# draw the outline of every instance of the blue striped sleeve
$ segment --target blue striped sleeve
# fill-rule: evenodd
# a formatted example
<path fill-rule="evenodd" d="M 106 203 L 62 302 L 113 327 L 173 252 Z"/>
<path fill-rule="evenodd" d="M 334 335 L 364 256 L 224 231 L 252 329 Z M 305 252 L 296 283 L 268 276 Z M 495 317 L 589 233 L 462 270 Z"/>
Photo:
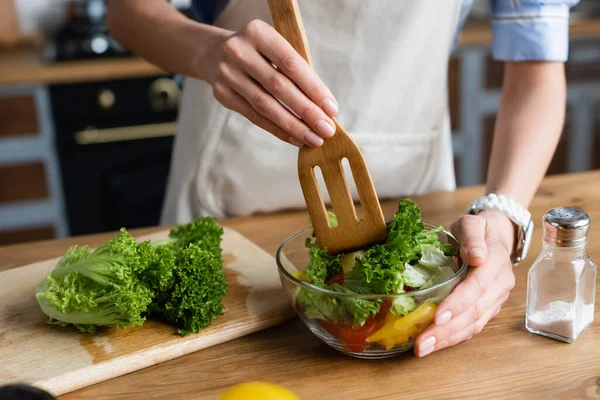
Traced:
<path fill-rule="evenodd" d="M 580 0 L 491 0 L 492 13 L 493 51 L 493 58 L 500 61 L 566 61 L 568 57 L 569 37 L 569 19 L 570 9 L 577 4 Z"/>

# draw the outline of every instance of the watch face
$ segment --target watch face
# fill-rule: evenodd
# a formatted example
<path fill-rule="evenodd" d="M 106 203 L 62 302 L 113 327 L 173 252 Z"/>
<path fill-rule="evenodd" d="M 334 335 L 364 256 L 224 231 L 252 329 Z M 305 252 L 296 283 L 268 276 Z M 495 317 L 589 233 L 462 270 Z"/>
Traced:
<path fill-rule="evenodd" d="M 527 255 L 532 239 L 533 228 L 534 224 L 531 220 L 525 229 L 523 248 L 523 249 L 521 257 L 520 256 L 521 260 L 525 258 Z"/>

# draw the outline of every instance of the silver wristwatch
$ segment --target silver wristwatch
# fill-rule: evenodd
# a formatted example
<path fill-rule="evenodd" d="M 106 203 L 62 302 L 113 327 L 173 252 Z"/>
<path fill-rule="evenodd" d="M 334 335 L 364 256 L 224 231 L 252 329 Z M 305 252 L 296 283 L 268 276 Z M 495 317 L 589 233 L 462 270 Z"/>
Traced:
<path fill-rule="evenodd" d="M 511 256 L 511 260 L 514 266 L 518 265 L 526 256 L 531 242 L 534 224 L 531 219 L 531 214 L 519 204 L 514 201 L 503 196 L 491 193 L 472 202 L 467 210 L 468 214 L 475 215 L 484 210 L 488 210 L 498 212 L 504 215 L 512 221 L 518 227 L 514 251 Z"/>

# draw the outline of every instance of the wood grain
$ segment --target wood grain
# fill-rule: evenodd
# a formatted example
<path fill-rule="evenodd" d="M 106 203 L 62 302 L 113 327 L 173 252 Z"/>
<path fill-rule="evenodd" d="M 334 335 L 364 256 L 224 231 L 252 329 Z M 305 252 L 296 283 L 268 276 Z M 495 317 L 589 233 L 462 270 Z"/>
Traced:
<path fill-rule="evenodd" d="M 15 7 L 14 0 L 0 0 L 0 47 L 4 47 L 13 46 L 18 43 L 22 35 L 20 30 L 17 12 Z"/>
<path fill-rule="evenodd" d="M 55 234 L 56 234 L 54 226 L 50 225 L 43 225 L 41 226 L 36 226 L 5 230 L 0 230 L 0 246 L 28 242 L 38 241 L 56 238 Z"/>
<path fill-rule="evenodd" d="M 527 333 L 524 327 L 526 272 L 540 250 L 541 232 L 540 221 L 544 211 L 554 206 L 577 206 L 587 211 L 592 219 L 588 252 L 597 262 L 600 257 L 600 171 L 579 174 L 555 176 L 545 179 L 534 200 L 531 209 L 536 226 L 533 243 L 527 259 L 515 270 L 517 285 L 499 315 L 487 325 L 483 332 L 470 341 L 419 360 L 410 354 L 382 361 L 367 361 L 352 359 L 332 350 L 322 343 L 297 319 L 282 325 L 80 390 L 61 397 L 66 400 L 80 399 L 215 399 L 230 385 L 253 380 L 265 380 L 287 386 L 303 399 L 540 399 L 592 399 L 600 397 L 596 380 L 600 375 L 600 330 L 595 322 L 574 344 L 564 344 Z M 223 220 L 224 224 L 235 229 L 273 254 L 284 238 L 307 225 L 307 212 L 288 212 L 269 215 Z M 484 188 L 479 186 L 448 192 L 413 197 L 422 209 L 427 222 L 447 225 L 463 212 L 473 198 L 484 193 Z M 0 248 L 0 269 L 23 264 L 36 257 L 42 258 L 50 254 L 58 255 L 75 241 L 65 240 Z M 94 235 L 76 239 L 81 243 L 98 243 L 108 235 Z M 396 202 L 388 202 L 383 205 L 384 214 L 389 217 L 395 210 Z"/>
<path fill-rule="evenodd" d="M 33 163 L 9 165 L 0 167 L 0 204 L 21 201 L 47 199 L 49 195 L 48 185 L 46 181 L 45 167 L 42 162 L 33 162 Z"/>
<path fill-rule="evenodd" d="M 174 327 L 159 321 L 147 321 L 142 327 L 130 327 L 125 330 L 104 328 L 94 335 L 84 335 L 74 330 L 47 325 L 46 319 L 34 297 L 36 287 L 53 267 L 58 259 L 48 260 L 0 273 L 0 384 L 19 381 L 35 385 L 58 395 L 147 367 L 270 327 L 293 317 L 293 311 L 281 287 L 273 257 L 230 228 L 226 228 L 222 245 L 229 290 L 224 300 L 225 312 L 200 334 L 179 337 Z M 168 231 L 163 230 L 139 240 L 168 238 Z"/>
<path fill-rule="evenodd" d="M 37 109 L 33 94 L 28 96 L 8 97 L 0 98 L 0 138 L 12 136 L 27 135 L 37 134 L 40 130 L 37 119 Z"/>
<path fill-rule="evenodd" d="M 164 75 L 166 72 L 150 63 L 137 57 L 66 62 L 47 64 L 42 61 L 39 48 L 25 48 L 0 53 L 0 85 L 25 84 L 44 84 L 67 83 L 86 82 L 127 78 Z"/>
<path fill-rule="evenodd" d="M 322 146 L 317 148 L 303 147 L 298 150 L 298 175 L 307 207 L 317 239 L 321 247 L 327 248 L 329 254 L 352 251 L 385 241 L 387 237 L 387 230 L 381 207 L 366 162 L 358 147 L 337 121 L 334 119 L 336 130 L 333 137 L 325 140 Z M 275 28 L 310 65 L 312 65 L 309 47 L 297 0 L 268 0 Z M 338 224 L 336 228 L 330 226 L 324 201 L 315 174 L 315 167 L 319 167 L 322 173 Z M 342 164 L 342 159 L 347 159 L 350 167 L 364 213 L 364 218 L 359 219 L 348 185 Z"/>
<path fill-rule="evenodd" d="M 459 39 L 458 47 L 467 47 L 488 46 L 492 41 L 492 34 L 490 20 L 469 19 L 466 23 Z M 595 18 L 585 19 L 574 21 L 569 28 L 569 34 L 571 39 L 583 39 L 598 36 L 600 33 L 600 18 L 596 17 Z"/>

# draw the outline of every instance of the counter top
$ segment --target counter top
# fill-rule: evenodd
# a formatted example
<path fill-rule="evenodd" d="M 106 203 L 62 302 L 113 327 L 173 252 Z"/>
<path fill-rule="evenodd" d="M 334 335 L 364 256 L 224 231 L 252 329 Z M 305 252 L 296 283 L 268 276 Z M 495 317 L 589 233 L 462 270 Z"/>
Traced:
<path fill-rule="evenodd" d="M 557 206 L 575 206 L 587 210 L 592 220 L 588 252 L 593 259 L 600 259 L 600 171 L 584 173 L 551 177 L 544 180 L 530 208 L 536 225 L 529 257 L 515 270 L 517 284 L 509 299 L 498 316 L 488 324 L 481 334 L 469 341 L 420 359 L 408 354 L 385 360 L 367 361 L 350 358 L 329 348 L 312 335 L 298 319 L 270 329 L 65 395 L 62 399 L 133 399 L 162 398 L 171 400 L 184 399 L 214 399 L 230 385 L 251 380 L 266 380 L 288 387 L 303 399 L 396 399 L 400 398 L 421 399 L 443 398 L 448 399 L 530 399 L 574 399 L 597 398 L 600 358 L 600 328 L 595 323 L 572 345 L 530 334 L 525 330 L 524 321 L 527 270 L 539 252 L 541 245 L 541 217 L 547 209 Z M 280 214 L 223 220 L 223 224 L 240 232 L 272 254 L 285 237 L 306 225 L 306 212 L 290 212 Z M 103 234 L 55 241 L 0 247 L 0 270 L 11 268 L 60 255 L 74 243 L 96 246 L 111 235 Z M 452 192 L 413 197 L 423 210 L 425 222 L 448 226 L 452 220 L 463 212 L 469 201 L 483 193 L 483 187 L 472 187 Z M 388 202 L 383 205 L 386 216 L 391 216 L 395 210 L 396 202 Z M 133 231 L 138 234 L 156 231 L 158 227 Z"/>
<path fill-rule="evenodd" d="M 66 83 L 87 82 L 114 79 L 153 76 L 163 74 L 164 71 L 146 61 L 136 57 L 120 58 L 96 60 L 70 61 L 47 64 L 43 62 L 39 48 L 23 48 L 11 51 L 0 52 L 0 85 L 19 84 L 47 84 Z"/>
<path fill-rule="evenodd" d="M 484 46 L 490 44 L 492 39 L 492 34 L 488 20 L 478 19 L 469 19 L 465 24 L 459 42 L 459 47 Z M 572 20 L 569 31 L 571 40 L 595 36 L 600 36 L 600 16 L 593 18 Z"/>
<path fill-rule="evenodd" d="M 5 51 L 0 54 L 0 85 L 19 84 L 44 84 L 86 82 L 109 79 L 128 78 L 157 75 L 165 72 L 144 60 L 134 57 L 103 60 L 95 60 L 72 62 L 64 62 L 47 65 L 41 60 L 39 48 L 26 48 L 12 51 Z M 491 38 L 489 22 L 485 20 L 469 20 L 465 25 L 460 39 L 459 46 L 464 47 L 489 45 Z M 571 26 L 571 39 L 589 36 L 600 36 L 600 18 L 575 21 Z"/>

